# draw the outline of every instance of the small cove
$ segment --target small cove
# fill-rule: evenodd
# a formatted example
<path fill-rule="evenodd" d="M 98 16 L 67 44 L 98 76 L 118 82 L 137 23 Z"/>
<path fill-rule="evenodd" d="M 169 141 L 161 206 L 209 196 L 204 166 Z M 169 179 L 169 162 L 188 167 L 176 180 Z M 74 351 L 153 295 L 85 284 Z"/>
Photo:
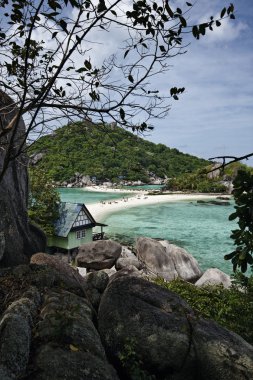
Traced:
<path fill-rule="evenodd" d="M 223 259 L 224 255 L 233 250 L 233 242 L 230 238 L 231 230 L 236 228 L 236 222 L 228 221 L 228 217 L 234 209 L 232 201 L 230 206 L 222 206 L 203 204 L 199 204 L 195 201 L 191 202 L 187 201 L 180 201 L 154 205 L 149 205 L 131 208 L 110 214 L 103 219 L 98 221 L 109 225 L 105 230 L 108 237 L 133 244 L 136 237 L 142 236 L 165 239 L 179 246 L 184 248 L 194 256 L 198 261 L 202 270 L 212 267 L 216 267 L 225 272 L 231 275 L 232 269 L 231 263 L 227 262 Z M 108 200 L 115 200 L 132 194 L 126 193 L 93 192 L 80 189 L 60 189 L 60 194 L 62 201 L 77 202 L 82 202 L 86 204 Z"/>

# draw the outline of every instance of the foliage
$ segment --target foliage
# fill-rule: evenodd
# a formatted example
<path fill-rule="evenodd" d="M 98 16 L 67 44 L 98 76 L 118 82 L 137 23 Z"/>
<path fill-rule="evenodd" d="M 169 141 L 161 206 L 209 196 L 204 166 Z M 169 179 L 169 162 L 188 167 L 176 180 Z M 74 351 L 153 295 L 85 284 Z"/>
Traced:
<path fill-rule="evenodd" d="M 153 174 L 162 178 L 178 175 L 186 170 L 193 170 L 206 165 L 207 161 L 190 155 L 181 153 L 176 149 L 171 149 L 162 144 L 155 144 L 145 140 L 119 127 L 107 125 L 108 126 L 95 125 L 88 122 L 83 122 L 68 125 L 55 131 L 53 135 L 44 136 L 31 146 L 29 154 L 44 153 L 42 160 L 38 163 L 38 167 L 48 171 L 54 180 L 59 181 L 68 180 L 77 172 L 87 175 L 94 176 L 98 179 L 108 179 L 118 183 L 121 179 L 128 180 L 140 180 L 148 184 L 149 176 Z"/>
<path fill-rule="evenodd" d="M 175 57 L 184 53 L 189 41 L 190 34 L 197 39 L 221 25 L 223 18 L 235 19 L 233 3 L 223 8 L 216 21 L 212 16 L 199 25 L 194 25 L 189 17 L 189 10 L 194 6 L 187 1 L 183 9 L 170 5 L 168 1 L 158 3 L 152 0 L 132 1 L 126 4 L 123 0 L 115 0 L 111 2 L 86 0 L 1 0 L 0 7 L 2 16 L 0 34 L 0 51 L 4 58 L 0 62 L 1 81 L 0 86 L 1 95 L 5 93 L 13 99 L 12 113 L 5 107 L 0 110 L 0 115 L 9 113 L 8 125 L 0 130 L 0 139 L 8 138 L 4 146 L 5 158 L 0 174 L 0 180 L 8 167 L 9 163 L 25 151 L 27 137 L 32 131 L 32 138 L 48 132 L 51 127 L 57 127 L 67 120 L 78 121 L 92 117 L 101 122 L 116 121 L 119 125 L 141 131 L 153 128 L 148 123 L 150 119 L 165 117 L 170 109 L 171 100 L 178 100 L 185 87 L 178 88 L 167 79 L 167 90 L 160 92 L 153 77 L 168 72 L 171 66 L 170 61 Z M 22 116 L 26 119 L 26 132 L 19 138 L 19 148 L 15 150 L 14 137 Z M 109 48 L 107 43 L 108 38 L 117 34 L 117 42 Z"/>
<path fill-rule="evenodd" d="M 229 254 L 225 256 L 225 259 L 232 261 L 234 272 L 238 267 L 244 274 L 247 270 L 249 264 L 253 271 L 253 175 L 251 171 L 247 170 L 239 170 L 237 175 L 233 183 L 234 187 L 233 193 L 236 205 L 235 206 L 235 212 L 230 215 L 228 220 L 233 220 L 238 218 L 238 229 L 232 231 L 231 238 L 234 240 L 235 250 Z"/>
<path fill-rule="evenodd" d="M 192 173 L 187 173 L 182 175 L 177 178 L 173 178 L 168 181 L 166 188 L 173 191 L 186 191 L 206 193 L 223 193 L 228 191 L 225 185 L 221 183 L 221 178 L 215 179 L 217 178 L 208 178 L 206 174 L 207 170 L 203 172 L 203 168 L 202 170 L 198 170 Z"/>
<path fill-rule="evenodd" d="M 251 285 L 247 292 L 242 292 L 239 288 L 235 286 L 229 289 L 226 289 L 221 286 L 213 286 L 197 287 L 189 283 L 179 279 L 169 282 L 165 282 L 162 278 L 157 278 L 156 283 L 176 293 L 184 299 L 193 309 L 197 315 L 206 318 L 213 319 L 222 326 L 233 331 L 243 337 L 247 341 L 252 344 L 253 342 L 253 286 Z"/>
<path fill-rule="evenodd" d="M 52 180 L 48 174 L 44 170 L 36 168 L 30 168 L 30 185 L 29 204 L 28 213 L 30 220 L 41 227 L 43 231 L 47 234 L 53 234 L 54 232 L 53 222 L 58 218 L 58 205 L 60 201 L 59 195 L 57 191 L 52 184 Z"/>
<path fill-rule="evenodd" d="M 148 373 L 143 369 L 142 368 L 143 364 L 142 362 L 138 357 L 138 353 L 136 352 L 135 345 L 135 339 L 131 338 L 128 339 L 126 339 L 123 350 L 120 352 L 119 357 L 121 364 L 123 368 L 127 373 L 129 378 L 133 380 L 154 380 L 156 377 Z"/>

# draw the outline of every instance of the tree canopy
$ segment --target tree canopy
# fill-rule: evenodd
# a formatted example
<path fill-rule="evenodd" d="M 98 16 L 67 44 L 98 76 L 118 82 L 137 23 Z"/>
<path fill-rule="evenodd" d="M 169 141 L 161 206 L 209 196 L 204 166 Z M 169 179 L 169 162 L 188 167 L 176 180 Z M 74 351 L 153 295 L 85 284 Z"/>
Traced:
<path fill-rule="evenodd" d="M 28 214 L 31 221 L 37 225 L 47 234 L 53 234 L 54 232 L 53 222 L 59 217 L 59 206 L 60 198 L 59 194 L 52 184 L 52 180 L 49 174 L 44 171 L 44 170 L 36 168 L 36 169 L 30 168 L 30 184 L 29 203 Z"/>
<path fill-rule="evenodd" d="M 109 2 L 105 0 L 2 0 L 0 4 L 1 16 L 0 43 L 1 58 L 0 65 L 0 89 L 11 97 L 16 111 L 6 127 L 0 122 L 0 136 L 2 149 L 6 152 L 1 175 L 2 177 L 10 161 L 15 159 L 24 149 L 28 135 L 35 138 L 69 119 L 75 121 L 93 117 L 99 122 L 114 121 L 123 126 L 142 131 L 152 128 L 148 122 L 155 118 L 162 118 L 167 114 L 172 99 L 177 100 L 184 91 L 183 87 L 177 88 L 176 84 L 166 77 L 167 90 L 157 88 L 153 76 L 167 72 L 170 68 L 170 62 L 174 57 L 185 53 L 188 42 L 189 32 L 197 39 L 221 25 L 221 21 L 226 17 L 234 18 L 234 4 L 223 7 L 217 20 L 212 17 L 198 25 L 192 25 L 189 17 L 192 6 L 191 2 L 186 2 L 184 9 L 174 6 L 167 0 L 160 3 L 150 0 L 143 0 L 124 2 L 120 0 Z M 13 142 L 21 116 L 25 119 L 27 129 L 19 144 L 19 149 L 13 149 Z M 8 109 L 0 109 L 1 118 L 8 113 Z M 113 47 L 108 43 L 111 39 Z"/>
<path fill-rule="evenodd" d="M 110 180 L 114 182 L 119 182 L 120 180 L 133 181 L 141 180 L 146 183 L 149 183 L 151 177 L 158 177 L 162 178 L 178 176 L 186 171 L 190 172 L 207 165 L 208 161 L 186 154 L 181 153 L 176 149 L 171 149 L 162 144 L 155 144 L 117 126 L 104 126 L 94 124 L 86 121 L 65 126 L 56 130 L 53 134 L 41 137 L 30 147 L 29 151 L 30 157 L 40 154 L 41 159 L 34 168 L 41 168 L 52 176 L 55 181 L 65 181 L 74 176 L 76 172 L 94 177 L 98 180 Z"/>

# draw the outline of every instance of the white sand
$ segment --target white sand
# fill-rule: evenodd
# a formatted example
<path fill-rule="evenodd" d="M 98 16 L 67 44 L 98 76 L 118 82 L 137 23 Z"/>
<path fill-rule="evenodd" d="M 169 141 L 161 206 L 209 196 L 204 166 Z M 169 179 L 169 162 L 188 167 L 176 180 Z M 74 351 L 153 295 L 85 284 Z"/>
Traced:
<path fill-rule="evenodd" d="M 123 210 L 129 208 L 143 206 L 147 205 L 164 203 L 182 201 L 206 200 L 216 198 L 217 194 L 210 195 L 202 194 L 178 194 L 156 195 L 152 196 L 148 195 L 144 192 L 137 193 L 138 194 L 128 198 L 123 199 L 112 200 L 101 203 L 89 204 L 86 206 L 94 218 L 98 222 L 102 222 L 106 216 L 112 213 Z"/>

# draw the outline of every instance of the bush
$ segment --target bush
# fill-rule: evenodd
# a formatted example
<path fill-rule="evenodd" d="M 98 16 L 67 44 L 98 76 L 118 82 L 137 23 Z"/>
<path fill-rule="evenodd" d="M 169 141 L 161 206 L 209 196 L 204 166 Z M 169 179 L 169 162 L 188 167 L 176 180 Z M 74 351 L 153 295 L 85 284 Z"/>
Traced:
<path fill-rule="evenodd" d="M 212 286 L 198 287 L 179 279 L 169 282 L 167 282 L 160 278 L 157 278 L 155 282 L 159 285 L 176 293 L 184 299 L 192 308 L 197 315 L 206 318 L 214 320 L 222 326 L 238 334 L 251 344 L 253 344 L 253 280 L 243 293 L 240 284 L 236 283 L 230 289 L 226 289 L 221 286 Z"/>

